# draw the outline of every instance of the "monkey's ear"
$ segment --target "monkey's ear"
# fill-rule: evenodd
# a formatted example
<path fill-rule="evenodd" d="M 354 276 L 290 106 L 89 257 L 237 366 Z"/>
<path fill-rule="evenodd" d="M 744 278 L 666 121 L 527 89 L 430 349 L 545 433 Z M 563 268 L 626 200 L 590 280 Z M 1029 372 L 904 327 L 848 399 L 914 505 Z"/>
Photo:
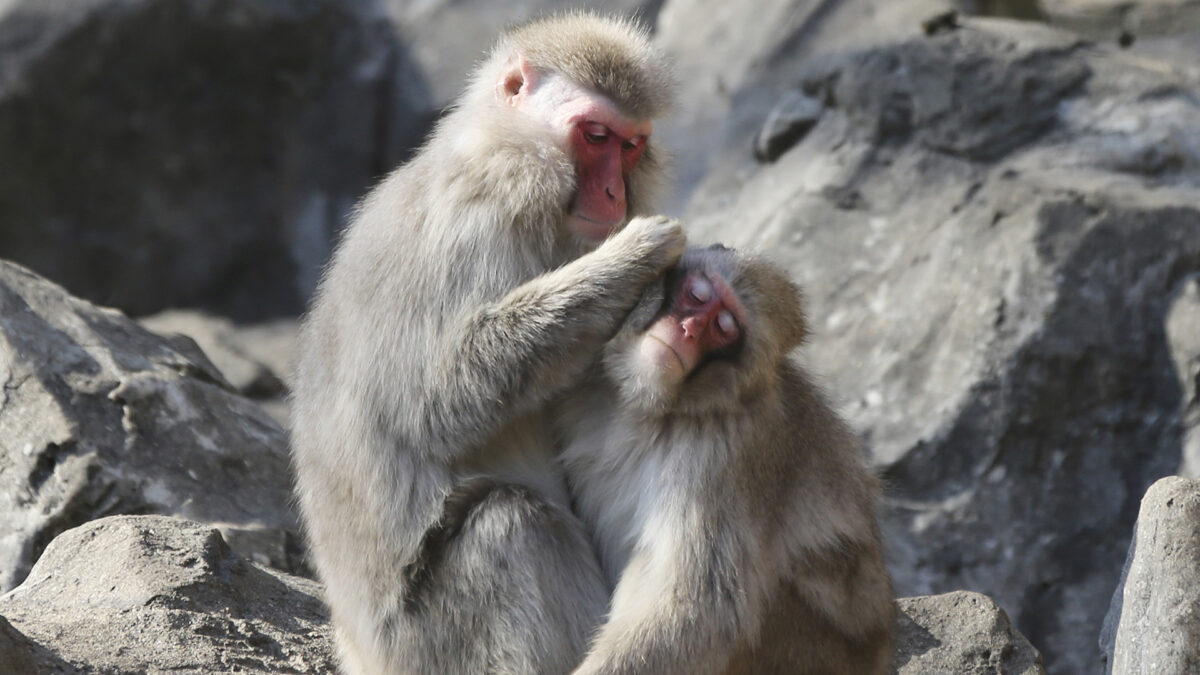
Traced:
<path fill-rule="evenodd" d="M 499 99 L 511 105 L 517 105 L 523 96 L 527 96 L 532 91 L 536 84 L 536 74 L 522 55 L 514 52 L 507 61 L 496 86 L 497 95 Z"/>

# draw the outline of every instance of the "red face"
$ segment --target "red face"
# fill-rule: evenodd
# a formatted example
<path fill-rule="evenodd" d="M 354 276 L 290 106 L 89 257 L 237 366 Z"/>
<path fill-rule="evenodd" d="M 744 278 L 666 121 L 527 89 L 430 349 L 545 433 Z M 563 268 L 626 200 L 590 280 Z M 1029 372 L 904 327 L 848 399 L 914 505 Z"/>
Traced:
<path fill-rule="evenodd" d="M 694 271 L 688 273 L 672 297 L 666 314 L 657 320 L 645 333 L 642 350 L 668 372 L 677 372 L 680 379 L 688 375 L 707 357 L 731 350 L 738 344 L 742 334 L 742 309 L 733 292 L 720 276 Z"/>
<path fill-rule="evenodd" d="M 612 230 L 624 221 L 627 215 L 626 180 L 636 166 L 646 146 L 647 134 L 641 133 L 638 125 L 628 123 L 618 125 L 584 119 L 574 123 L 569 141 L 576 160 L 577 174 L 577 192 L 572 208 L 572 224 L 578 235 L 590 241 L 597 242 L 608 236 Z"/>

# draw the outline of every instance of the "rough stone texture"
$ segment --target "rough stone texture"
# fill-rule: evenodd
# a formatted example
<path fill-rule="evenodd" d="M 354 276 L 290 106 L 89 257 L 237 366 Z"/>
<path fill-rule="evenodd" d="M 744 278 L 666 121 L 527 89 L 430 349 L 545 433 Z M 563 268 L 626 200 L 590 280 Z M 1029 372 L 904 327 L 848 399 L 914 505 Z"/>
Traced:
<path fill-rule="evenodd" d="M 223 317 L 193 310 L 169 310 L 137 320 L 142 326 L 172 341 L 182 336 L 195 342 L 234 388 L 241 393 L 254 398 L 268 398 L 277 396 L 287 391 L 282 376 L 286 371 L 294 341 L 295 322 L 291 320 L 280 320 L 247 328 L 237 327 L 230 321 Z"/>
<path fill-rule="evenodd" d="M 44 675 L 73 674 L 81 672 L 58 658 L 52 651 L 41 646 L 26 637 L 15 628 L 4 617 L 0 615 L 0 662 L 7 673 L 20 674 L 35 674 Z"/>
<path fill-rule="evenodd" d="M 238 395 L 192 341 L 166 342 L 114 310 L 94 307 L 15 264 L 0 262 L 0 588 L 9 589 L 22 580 L 47 543 L 62 531 L 101 516 L 122 513 L 165 513 L 221 525 L 240 552 L 285 569 L 301 569 L 295 513 L 290 508 L 290 482 L 285 435 L 278 425 L 250 400 Z"/>
<path fill-rule="evenodd" d="M 159 516 L 117 516 L 94 521 L 56 537 L 23 584 L 0 598 L 0 613 L 41 649 L 32 656 L 53 652 L 64 663 L 86 672 L 121 673 L 167 672 L 328 673 L 334 670 L 328 619 L 317 583 L 256 565 L 233 554 L 217 529 L 199 523 Z M 0 655 L 4 654 L 4 638 L 0 636 Z"/>
<path fill-rule="evenodd" d="M 1200 481 L 1178 477 L 1167 477 L 1153 484 L 1143 499 L 1121 584 L 1117 588 L 1101 639 L 1101 646 L 1107 656 L 1109 672 L 1119 675 L 1133 675 L 1143 673 L 1193 673 L 1200 670 Z"/>
<path fill-rule="evenodd" d="M 1200 0 L 1039 0 L 1040 9 L 1050 23 L 1072 30 L 1096 40 L 1116 40 L 1123 32 L 1133 36 L 1154 35 L 1166 35 L 1200 30 Z"/>
<path fill-rule="evenodd" d="M 710 157 L 720 156 L 720 145 L 711 141 L 731 116 L 749 116 L 760 122 L 765 112 L 734 104 L 745 88 L 781 54 L 792 55 L 798 62 L 823 54 L 839 52 L 851 48 L 869 46 L 920 34 L 922 20 L 955 7 L 953 0 L 758 0 L 754 2 L 725 2 L 714 0 L 668 0 L 659 12 L 656 41 L 676 59 L 681 103 L 672 115 L 655 128 L 656 140 L 676 157 L 676 195 L 666 206 L 672 211 L 681 211 L 685 201 L 709 170 Z"/>
<path fill-rule="evenodd" d="M 806 289 L 814 333 L 807 354 L 889 478 L 887 526 L 895 578 L 904 596 L 971 588 L 996 598 L 1044 655 L 1050 672 L 1096 673 L 1101 660 L 1095 641 L 1124 557 L 1139 498 L 1151 481 L 1179 469 L 1185 401 L 1164 328 L 1171 302 L 1200 267 L 1200 86 L 1180 71 L 1112 48 L 1088 47 L 1072 36 L 1033 24 L 967 18 L 962 29 L 861 52 L 807 59 L 780 50 L 741 91 L 707 175 L 688 207 L 687 220 L 694 243 L 714 241 L 766 250 L 789 268 Z M 751 150 L 769 111 L 786 92 L 798 89 L 827 103 L 818 125 L 773 164 L 758 164 Z"/>
<path fill-rule="evenodd" d="M 297 325 L 295 319 L 280 319 L 254 324 L 236 325 L 223 317 L 193 310 L 169 310 L 138 320 L 143 326 L 173 342 L 183 336 L 183 343 L 192 340 L 198 345 L 236 390 L 254 400 L 286 430 L 288 424 L 287 381 L 290 376 Z"/>
<path fill-rule="evenodd" d="M 169 306 L 204 306 L 244 320 L 300 311 L 330 250 L 333 235 L 368 184 L 392 166 L 425 129 L 418 113 L 428 107 L 422 81 L 375 3 L 354 0 L 18 0 L 0 5 L 0 256 L 23 263 L 87 298 L 142 315 Z"/>
<path fill-rule="evenodd" d="M 962 675 L 1037 675 L 1045 672 L 1038 652 L 1012 625 L 1006 613 L 988 597 L 977 593 L 959 591 L 941 595 L 902 598 L 897 601 L 898 609 L 895 658 L 891 671 L 898 675 L 925 675 L 935 673 Z"/>
<path fill-rule="evenodd" d="M 1200 276 L 1186 280 L 1171 306 L 1167 319 L 1167 337 L 1178 377 L 1183 390 L 1184 432 L 1183 460 L 1178 474 L 1192 478 L 1200 478 Z"/>

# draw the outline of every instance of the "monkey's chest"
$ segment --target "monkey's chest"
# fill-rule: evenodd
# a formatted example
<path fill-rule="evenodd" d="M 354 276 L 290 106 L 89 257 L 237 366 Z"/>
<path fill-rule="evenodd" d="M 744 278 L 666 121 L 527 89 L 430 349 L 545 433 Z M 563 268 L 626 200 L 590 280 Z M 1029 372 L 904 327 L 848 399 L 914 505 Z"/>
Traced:
<path fill-rule="evenodd" d="M 587 461 L 567 464 L 570 479 L 578 511 L 593 536 L 603 568 L 611 586 L 615 584 L 645 532 L 648 524 L 655 520 L 654 514 L 659 505 L 659 497 L 663 494 L 664 467 L 661 458 L 651 454 L 629 461 L 614 463 Z M 610 448 L 606 452 L 611 454 L 614 450 Z"/>

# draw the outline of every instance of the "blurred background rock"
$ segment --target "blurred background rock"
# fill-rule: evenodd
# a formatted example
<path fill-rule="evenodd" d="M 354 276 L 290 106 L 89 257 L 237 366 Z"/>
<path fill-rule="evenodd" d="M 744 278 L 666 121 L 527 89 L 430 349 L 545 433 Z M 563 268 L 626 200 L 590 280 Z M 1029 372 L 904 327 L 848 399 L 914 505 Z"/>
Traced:
<path fill-rule="evenodd" d="M 1200 2 L 1193 0 L 605 0 L 593 9 L 639 14 L 677 64 L 681 103 L 655 136 L 674 157 L 676 181 L 662 208 L 685 217 L 692 240 L 766 249 L 805 285 L 813 334 L 804 356 L 864 438 L 869 458 L 890 481 L 885 522 L 893 570 L 901 596 L 968 589 L 992 596 L 1043 655 L 1049 672 L 1092 673 L 1110 665 L 1118 618 L 1110 615 L 1106 648 L 1099 641 L 1127 556 L 1142 494 L 1159 477 L 1200 472 L 1200 301 Z M 285 386 L 294 325 L 357 198 L 413 150 L 504 25 L 578 4 L 556 0 L 0 0 L 0 258 L 20 263 L 88 301 L 117 308 L 170 338 L 159 344 L 121 322 L 131 346 L 114 344 L 115 318 L 72 320 L 95 312 L 6 270 L 0 295 L 0 372 L 8 381 L 0 405 L 0 481 L 22 496 L 2 503 L 12 526 L 0 551 L 6 588 L 19 584 L 52 536 L 111 513 L 167 513 L 220 524 L 236 550 L 281 568 L 303 572 L 290 511 L 248 523 L 254 501 L 284 499 L 287 476 L 277 476 L 250 499 L 195 501 L 151 459 L 131 476 L 112 448 L 160 447 L 167 438 L 202 467 L 208 440 L 256 444 L 253 462 L 279 472 L 286 453 L 279 429 L 232 436 L 202 419 L 121 431 L 121 404 L 128 419 L 131 372 L 199 402 L 250 396 L 271 413 L 252 417 L 259 428 L 286 419 Z M 43 384 L 17 397 L 20 372 Z M 60 358 L 73 344 L 95 363 Z M 135 366 L 129 349 L 160 354 Z M 91 468 L 66 475 L 72 456 Z M 29 422 L 52 408 L 56 424 Z M 1200 634 L 1183 640 L 1200 656 Z M 240 490 L 232 476 L 216 487 Z M 230 471 L 229 459 L 204 470 Z"/>

